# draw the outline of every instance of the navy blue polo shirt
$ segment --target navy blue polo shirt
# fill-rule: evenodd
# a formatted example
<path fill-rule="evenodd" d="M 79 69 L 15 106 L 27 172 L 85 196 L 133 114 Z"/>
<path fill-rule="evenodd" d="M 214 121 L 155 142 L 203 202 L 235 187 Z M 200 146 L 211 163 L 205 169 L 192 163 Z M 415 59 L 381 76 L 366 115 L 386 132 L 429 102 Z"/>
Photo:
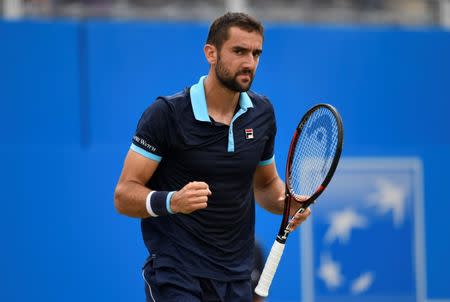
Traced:
<path fill-rule="evenodd" d="M 194 276 L 225 281 L 249 279 L 253 265 L 255 208 L 253 189 L 253 176 L 258 165 L 267 165 L 273 162 L 276 127 L 273 108 L 268 99 L 251 91 L 240 94 L 239 105 L 229 126 L 214 121 L 208 114 L 202 77 L 198 83 L 177 94 L 167 97 L 159 97 L 143 114 L 140 120 L 131 146 L 132 150 L 160 163 L 147 185 L 151 190 L 177 191 L 192 181 L 202 181 L 208 184 L 212 193 L 209 198 L 207 207 L 189 214 L 178 214 L 142 219 L 141 226 L 144 241 L 150 253 L 154 255 L 154 266 L 182 269 Z"/>

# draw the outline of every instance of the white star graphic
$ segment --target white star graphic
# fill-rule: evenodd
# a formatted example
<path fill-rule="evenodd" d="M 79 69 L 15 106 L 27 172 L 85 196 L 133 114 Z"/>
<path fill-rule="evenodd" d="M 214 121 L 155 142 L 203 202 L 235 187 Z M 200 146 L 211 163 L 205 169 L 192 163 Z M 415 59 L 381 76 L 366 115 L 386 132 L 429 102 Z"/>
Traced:
<path fill-rule="evenodd" d="M 328 289 L 335 289 L 341 286 L 343 282 L 344 278 L 341 273 L 341 269 L 340 264 L 332 260 L 329 254 L 321 255 L 321 261 L 318 273 L 319 278 L 323 280 L 326 285 Z"/>
<path fill-rule="evenodd" d="M 373 283 L 374 279 L 374 273 L 370 272 L 367 272 L 362 274 L 352 282 L 351 289 L 352 294 L 356 295 L 364 292 L 368 290 Z"/>
<path fill-rule="evenodd" d="M 385 179 L 380 178 L 375 181 L 376 191 L 368 195 L 367 200 L 369 201 L 369 205 L 376 207 L 379 213 L 383 215 L 392 210 L 394 225 L 398 226 L 403 223 L 405 212 L 405 206 L 407 190 L 405 187 L 392 183 Z"/>
<path fill-rule="evenodd" d="M 335 212 L 331 214 L 330 221 L 330 225 L 325 235 L 324 239 L 326 243 L 331 244 L 334 240 L 339 239 L 340 243 L 345 243 L 349 240 L 352 229 L 357 228 L 363 228 L 367 227 L 368 223 L 366 218 L 356 213 L 353 209 L 349 208 L 339 212 Z"/>

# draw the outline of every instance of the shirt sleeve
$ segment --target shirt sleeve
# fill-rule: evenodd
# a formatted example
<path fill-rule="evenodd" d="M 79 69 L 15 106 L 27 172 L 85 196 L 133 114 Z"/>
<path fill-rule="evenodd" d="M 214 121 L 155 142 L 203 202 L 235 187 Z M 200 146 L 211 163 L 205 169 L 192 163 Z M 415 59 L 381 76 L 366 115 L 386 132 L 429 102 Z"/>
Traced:
<path fill-rule="evenodd" d="M 271 164 L 274 160 L 274 154 L 275 138 L 277 131 L 275 115 L 273 109 L 272 105 L 271 108 L 271 118 L 270 125 L 268 129 L 268 139 L 265 145 L 265 147 L 259 163 L 259 166 L 265 166 Z"/>
<path fill-rule="evenodd" d="M 168 138 L 170 129 L 170 111 L 167 102 L 161 99 L 157 99 L 142 115 L 138 123 L 136 131 L 132 139 L 132 143 L 130 149 L 152 160 L 159 162 L 170 148 Z"/>

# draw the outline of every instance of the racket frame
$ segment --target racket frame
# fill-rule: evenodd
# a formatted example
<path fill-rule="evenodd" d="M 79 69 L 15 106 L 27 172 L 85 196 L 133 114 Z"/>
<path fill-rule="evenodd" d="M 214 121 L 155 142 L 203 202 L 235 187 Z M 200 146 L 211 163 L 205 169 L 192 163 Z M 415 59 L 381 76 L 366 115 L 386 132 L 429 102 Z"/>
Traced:
<path fill-rule="evenodd" d="M 338 165 L 342 151 L 343 139 L 343 124 L 339 113 L 332 105 L 324 103 L 320 103 L 311 108 L 307 112 L 302 118 L 297 127 L 292 138 L 288 154 L 288 159 L 286 163 L 285 198 L 285 202 L 282 221 L 276 240 L 281 243 L 285 243 L 288 236 L 291 231 L 290 210 L 292 201 L 299 203 L 300 206 L 296 213 L 303 213 L 317 199 L 327 186 L 331 180 Z M 293 156 L 297 142 L 303 130 L 304 126 L 314 112 L 324 107 L 331 111 L 336 119 L 338 131 L 338 141 L 334 157 L 329 170 L 321 185 L 316 190 L 307 200 L 301 200 L 297 199 L 290 189 L 289 181 L 292 168 Z"/>

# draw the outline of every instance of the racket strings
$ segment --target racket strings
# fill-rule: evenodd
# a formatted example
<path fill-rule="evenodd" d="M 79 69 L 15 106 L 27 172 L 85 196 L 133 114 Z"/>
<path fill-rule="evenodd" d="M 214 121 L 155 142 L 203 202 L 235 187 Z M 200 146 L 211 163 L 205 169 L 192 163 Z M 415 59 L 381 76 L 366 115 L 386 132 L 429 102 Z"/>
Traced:
<path fill-rule="evenodd" d="M 338 141 L 338 125 L 334 114 L 328 108 L 322 107 L 312 113 L 307 120 L 303 127 L 293 151 L 293 159 L 289 179 L 289 184 L 291 191 L 295 198 L 301 200 L 309 197 L 316 192 L 325 179 L 330 169 L 337 149 Z"/>

